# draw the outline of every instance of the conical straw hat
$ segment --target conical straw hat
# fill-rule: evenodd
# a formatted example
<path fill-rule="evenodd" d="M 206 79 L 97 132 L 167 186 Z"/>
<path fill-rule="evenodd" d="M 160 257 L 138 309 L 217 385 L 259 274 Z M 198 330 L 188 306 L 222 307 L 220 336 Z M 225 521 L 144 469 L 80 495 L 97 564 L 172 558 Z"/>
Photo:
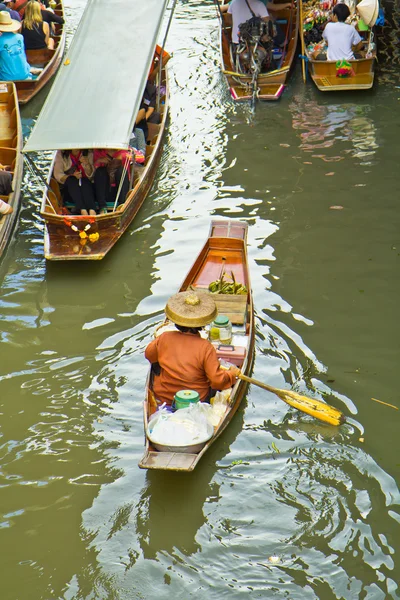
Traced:
<path fill-rule="evenodd" d="M 361 17 L 365 24 L 371 27 L 375 24 L 379 11 L 379 4 L 378 0 L 363 0 L 357 5 L 356 9 L 360 17 Z"/>
<path fill-rule="evenodd" d="M 169 299 L 165 308 L 165 312 L 167 317 L 176 324 L 185 327 L 201 327 L 211 322 L 217 315 L 217 307 L 212 297 L 209 293 L 198 291 L 187 291 L 178 293 L 173 296 Z"/>

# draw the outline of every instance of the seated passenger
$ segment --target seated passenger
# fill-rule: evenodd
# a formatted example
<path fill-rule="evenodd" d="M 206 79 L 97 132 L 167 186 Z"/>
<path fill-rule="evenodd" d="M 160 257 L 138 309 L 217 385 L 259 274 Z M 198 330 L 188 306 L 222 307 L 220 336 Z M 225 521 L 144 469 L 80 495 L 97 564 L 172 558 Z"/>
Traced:
<path fill-rule="evenodd" d="M 144 355 L 150 363 L 158 366 L 153 370 L 154 376 L 152 388 L 157 400 L 171 405 L 175 395 L 180 390 L 186 389 L 198 391 L 201 401 L 209 400 L 211 389 L 220 390 L 227 389 L 235 384 L 237 377 L 240 372 L 238 368 L 233 366 L 228 370 L 221 369 L 214 346 L 207 339 L 203 339 L 199 333 L 204 326 L 212 321 L 217 313 L 215 303 L 210 294 L 190 291 L 177 293 L 168 300 L 165 311 L 168 318 L 175 323 L 177 331 L 167 331 L 148 344 Z"/>
<path fill-rule="evenodd" d="M 75 149 L 73 150 L 57 151 L 53 174 L 56 181 L 64 186 L 64 191 L 70 198 L 81 215 L 96 215 L 96 206 L 93 185 L 91 180 L 94 172 L 93 159 L 93 151 Z"/>
<path fill-rule="evenodd" d="M 12 173 L 9 172 L 6 167 L 0 164 L 0 195 L 7 196 L 12 193 Z"/>
<path fill-rule="evenodd" d="M 19 14 L 16 10 L 12 10 L 10 6 L 10 2 L 13 0 L 4 0 L 0 5 L 0 11 L 6 11 L 10 13 L 11 18 L 17 21 L 21 21 L 21 18 Z"/>
<path fill-rule="evenodd" d="M 6 81 L 10 81 L 31 79 L 30 66 L 26 59 L 23 36 L 16 32 L 21 28 L 21 23 L 12 19 L 7 11 L 1 11 L 0 16 L 0 80 Z"/>
<path fill-rule="evenodd" d="M 136 128 L 142 129 L 146 141 L 148 137 L 148 123 L 160 123 L 161 121 L 160 113 L 155 112 L 157 96 L 157 90 L 156 86 L 149 82 L 147 82 L 143 95 L 140 107 L 136 120 Z"/>
<path fill-rule="evenodd" d="M 34 0 L 30 0 L 26 6 L 21 32 L 24 38 L 25 46 L 26 50 L 37 50 L 45 48 L 54 49 L 54 40 L 50 36 L 50 29 L 49 24 L 43 21 L 40 4 Z"/>
<path fill-rule="evenodd" d="M 40 4 L 43 21 L 49 23 L 53 23 L 64 24 L 64 19 L 60 16 L 54 13 L 52 9 L 49 6 L 47 2 L 41 2 Z M 2 0 L 7 3 L 12 10 L 13 13 L 17 11 L 20 16 L 21 20 L 24 16 L 24 14 L 28 0 Z"/>
<path fill-rule="evenodd" d="M 10 205 L 6 202 L 0 199 L 0 217 L 5 216 L 3 215 L 11 214 L 13 211 L 13 209 L 11 205 Z"/>
<path fill-rule="evenodd" d="M 261 0 L 232 0 L 229 5 L 227 12 L 232 17 L 232 43 L 235 45 L 239 44 L 239 26 L 253 17 L 254 15 L 259 17 L 264 21 L 269 21 L 269 11 L 273 12 L 285 9 L 291 7 L 291 3 L 275 4 L 272 2 L 265 2 Z M 282 34 L 279 30 L 278 33 L 276 42 L 279 44 L 284 43 L 284 35 L 281 41 Z"/>
<path fill-rule="evenodd" d="M 129 180 L 130 164 L 132 157 L 131 151 L 118 150 L 99 149 L 94 151 L 94 165 L 95 169 L 94 182 L 96 197 L 101 213 L 107 214 L 107 202 L 115 204 L 118 195 L 118 204 L 124 203 L 129 190 Z"/>
<path fill-rule="evenodd" d="M 350 60 L 355 58 L 353 50 L 359 50 L 363 45 L 361 37 L 353 26 L 345 23 L 350 14 L 348 6 L 342 2 L 334 6 L 332 22 L 327 23 L 323 33 L 323 37 L 328 46 L 327 55 L 323 53 L 317 53 L 313 58 L 320 60 L 338 61 L 341 60 Z"/>

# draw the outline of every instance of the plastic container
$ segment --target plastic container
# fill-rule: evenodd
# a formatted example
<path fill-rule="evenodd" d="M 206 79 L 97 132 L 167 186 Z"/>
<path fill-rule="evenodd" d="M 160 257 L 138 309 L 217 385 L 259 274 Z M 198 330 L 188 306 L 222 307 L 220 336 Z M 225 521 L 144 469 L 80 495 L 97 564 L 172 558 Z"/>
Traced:
<path fill-rule="evenodd" d="M 221 344 L 225 344 L 229 345 L 232 341 L 232 325 L 228 317 L 224 315 L 218 315 L 212 323 L 210 327 L 210 341 L 217 341 Z"/>
<path fill-rule="evenodd" d="M 225 360 L 233 364 L 238 367 L 242 367 L 246 355 L 247 349 L 242 346 L 236 346 L 230 345 L 218 344 L 216 347 L 217 355 L 218 359 Z"/>
<path fill-rule="evenodd" d="M 191 390 L 181 390 L 175 393 L 173 406 L 176 410 L 184 408 L 188 408 L 191 404 L 196 403 L 200 401 L 200 397 L 198 392 Z"/>

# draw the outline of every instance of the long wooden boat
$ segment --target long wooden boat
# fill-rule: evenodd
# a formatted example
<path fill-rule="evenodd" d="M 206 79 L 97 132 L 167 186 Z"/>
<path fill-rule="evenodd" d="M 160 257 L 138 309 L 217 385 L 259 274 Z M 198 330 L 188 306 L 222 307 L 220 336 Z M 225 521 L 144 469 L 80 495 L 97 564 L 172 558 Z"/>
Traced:
<path fill-rule="evenodd" d="M 155 51 L 155 41 L 160 34 L 168 0 L 150 0 L 144 4 L 141 0 L 113 0 L 113 16 L 109 43 L 105 44 L 98 32 L 104 27 L 104 5 L 96 0 L 88 0 L 77 31 L 69 47 L 68 52 L 24 149 L 25 153 L 82 149 L 94 150 L 99 149 L 122 150 L 128 149 L 133 127 L 139 110 Z M 72 214 L 70 207 L 65 205 L 59 185 L 52 176 L 53 170 L 51 166 L 41 205 L 41 215 L 45 222 L 45 257 L 49 260 L 101 260 L 125 232 L 140 208 L 154 180 L 161 155 L 168 110 L 168 82 L 167 71 L 164 64 L 161 73 L 157 70 L 160 81 L 159 125 L 150 124 L 144 167 L 134 167 L 126 197 L 118 199 L 119 204 L 109 204 L 107 213 L 93 216 Z M 132 29 L 141 29 L 142 35 L 131 38 Z"/>
<path fill-rule="evenodd" d="M 305 55 L 307 60 L 308 70 L 313 81 L 319 90 L 323 92 L 363 90 L 372 88 L 374 81 L 374 72 L 376 60 L 376 52 L 375 35 L 374 30 L 369 29 L 364 35 L 364 50 L 368 57 L 350 60 L 348 62 L 351 66 L 351 76 L 339 77 L 337 61 L 319 60 L 313 59 L 312 52 L 305 48 Z M 303 27 L 308 17 L 308 11 L 305 6 L 302 11 Z"/>
<path fill-rule="evenodd" d="M 292 8 L 273 12 L 285 36 L 285 44 L 282 50 L 274 49 L 274 55 L 277 68 L 259 75 L 257 81 L 258 90 L 256 95 L 259 100 L 270 101 L 275 101 L 279 99 L 284 91 L 295 56 L 298 38 L 299 16 L 298 0 L 294 0 Z M 236 72 L 231 55 L 231 42 L 232 28 L 226 13 L 219 13 L 220 23 L 220 45 L 222 69 L 227 81 L 232 98 L 236 101 L 246 101 L 252 99 L 252 76 Z"/>
<path fill-rule="evenodd" d="M 212 221 L 208 239 L 178 291 L 184 291 L 190 288 L 208 290 L 209 284 L 221 276 L 221 272 L 234 273 L 236 281 L 245 284 L 249 293 L 243 296 L 230 296 L 222 294 L 213 294 L 219 313 L 228 315 L 235 329 L 241 330 L 241 335 L 236 338 L 240 341 L 240 346 L 246 350 L 243 362 L 239 367 L 244 374 L 249 374 L 252 366 L 254 350 L 254 315 L 246 246 L 247 240 L 247 225 L 237 220 Z M 214 430 L 214 436 L 197 452 L 168 452 L 158 451 L 152 444 L 147 434 L 149 417 L 156 411 L 156 404 L 151 387 L 151 370 L 146 383 L 146 398 L 144 402 L 144 426 L 146 434 L 146 446 L 144 455 L 139 464 L 139 468 L 180 471 L 192 471 L 210 447 L 230 423 L 244 396 L 247 384 L 239 379 L 233 388 L 225 413 Z M 224 352 L 222 347 L 217 347 L 217 355 L 223 356 Z M 231 343 L 236 344 L 235 335 Z"/>
<path fill-rule="evenodd" d="M 28 62 L 32 67 L 36 67 L 42 69 L 41 71 L 34 79 L 26 81 L 16 81 L 16 85 L 18 92 L 19 103 L 23 105 L 30 101 L 49 81 L 55 74 L 61 62 L 65 48 L 66 35 L 65 34 L 65 25 L 53 23 L 54 31 L 52 35 L 55 43 L 54 49 L 28 50 L 26 54 Z M 54 10 L 56 14 L 64 19 L 64 9 L 62 0 L 58 0 L 57 4 Z"/>
<path fill-rule="evenodd" d="M 162 144 L 165 131 L 169 100 L 167 70 L 163 68 L 163 86 L 165 91 L 161 99 L 160 109 L 161 121 L 159 125 L 149 123 L 149 134 L 144 167 L 134 168 L 134 179 L 133 186 L 128 194 L 124 203 L 117 206 L 115 211 L 113 204 L 108 204 L 108 214 L 101 214 L 91 217 L 68 214 L 68 208 L 64 204 L 59 185 L 51 174 L 42 199 L 40 214 L 45 222 L 44 255 L 47 260 L 57 261 L 64 260 L 101 260 L 121 237 L 129 226 L 141 207 L 154 181 L 162 152 Z M 86 238 L 81 239 L 80 234 L 89 225 Z M 90 234 L 95 234 L 96 241 L 91 241 Z"/>
<path fill-rule="evenodd" d="M 12 82 L 0 82 L 0 164 L 13 174 L 12 186 L 13 190 L 8 196 L 1 195 L 0 198 L 12 206 L 13 212 L 7 215 L 0 216 L 0 257 L 4 250 L 12 234 L 15 223 L 18 215 L 21 183 L 23 168 L 23 161 L 21 152 L 22 148 L 22 132 L 16 87 Z"/>

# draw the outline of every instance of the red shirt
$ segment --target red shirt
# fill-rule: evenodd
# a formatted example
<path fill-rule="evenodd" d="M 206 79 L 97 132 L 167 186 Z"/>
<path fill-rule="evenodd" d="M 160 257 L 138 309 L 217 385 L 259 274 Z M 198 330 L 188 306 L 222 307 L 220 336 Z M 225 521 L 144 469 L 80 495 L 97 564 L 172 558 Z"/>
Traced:
<path fill-rule="evenodd" d="M 219 390 L 227 389 L 235 384 L 236 376 L 232 372 L 221 369 L 215 349 L 209 341 L 204 339 L 198 334 L 185 333 L 172 331 L 162 334 L 148 345 L 145 351 L 145 357 L 152 363 L 158 362 L 161 367 L 161 374 L 154 377 L 153 391 L 158 400 L 171 404 L 177 391 L 185 389 L 193 390 L 198 392 L 202 401 L 206 399 L 209 393 L 210 387 Z"/>

